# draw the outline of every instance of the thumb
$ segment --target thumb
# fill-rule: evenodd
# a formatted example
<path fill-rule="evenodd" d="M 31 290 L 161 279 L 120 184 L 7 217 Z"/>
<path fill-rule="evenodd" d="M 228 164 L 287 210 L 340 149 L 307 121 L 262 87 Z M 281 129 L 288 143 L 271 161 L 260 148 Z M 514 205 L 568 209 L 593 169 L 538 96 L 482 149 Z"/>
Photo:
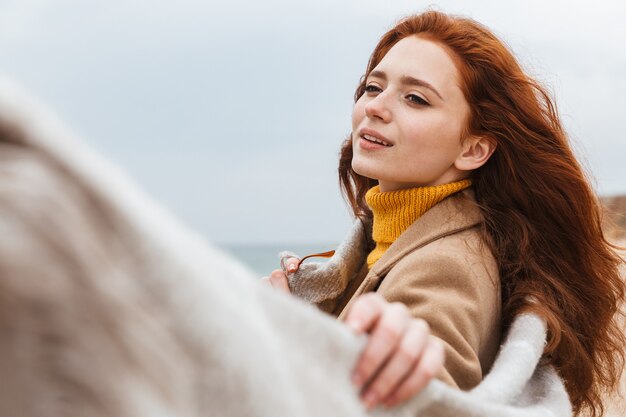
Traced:
<path fill-rule="evenodd" d="M 296 272 L 299 266 L 299 259 L 297 258 L 290 258 L 285 261 L 286 272 L 291 273 Z"/>

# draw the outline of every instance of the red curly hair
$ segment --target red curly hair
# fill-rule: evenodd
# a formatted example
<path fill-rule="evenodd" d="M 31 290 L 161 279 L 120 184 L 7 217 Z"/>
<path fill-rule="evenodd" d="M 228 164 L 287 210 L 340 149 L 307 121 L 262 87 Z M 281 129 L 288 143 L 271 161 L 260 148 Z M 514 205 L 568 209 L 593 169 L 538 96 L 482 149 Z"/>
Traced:
<path fill-rule="evenodd" d="M 600 397 L 605 388 L 615 388 L 623 367 L 625 338 L 617 323 L 617 314 L 625 292 L 624 284 L 619 274 L 620 259 L 602 233 L 600 204 L 571 148 L 552 99 L 545 89 L 523 71 L 511 52 L 490 30 L 473 20 L 432 11 L 404 18 L 382 37 L 371 56 L 366 71 L 355 93 L 355 102 L 364 93 L 366 77 L 398 41 L 409 36 L 416 36 L 436 42 L 450 54 L 459 72 L 463 93 L 471 109 L 464 134 L 487 137 L 496 144 L 496 150 L 487 163 L 472 173 L 474 191 L 484 216 L 483 231 L 498 263 L 502 281 L 503 321 L 505 328 L 518 312 L 532 310 L 546 318 L 549 330 L 549 341 L 545 351 L 545 359 L 555 367 L 564 380 L 576 414 L 586 411 L 592 416 L 602 416 L 604 409 Z M 357 174 L 351 169 L 352 143 L 349 137 L 342 145 L 339 168 L 339 180 L 344 195 L 357 217 L 368 217 L 372 214 L 364 200 L 365 192 L 378 182 Z"/>

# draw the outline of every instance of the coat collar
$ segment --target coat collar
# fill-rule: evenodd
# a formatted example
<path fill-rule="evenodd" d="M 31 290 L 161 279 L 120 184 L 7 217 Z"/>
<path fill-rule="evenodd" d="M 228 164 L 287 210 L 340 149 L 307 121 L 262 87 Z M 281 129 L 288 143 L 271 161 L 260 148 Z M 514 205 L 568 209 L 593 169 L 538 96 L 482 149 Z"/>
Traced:
<path fill-rule="evenodd" d="M 379 276 L 386 275 L 395 264 L 409 253 L 438 239 L 473 227 L 481 223 L 483 218 L 475 199 L 472 189 L 454 194 L 443 200 L 425 213 L 412 224 L 397 238 L 383 255 L 372 267 L 370 272 Z"/>
<path fill-rule="evenodd" d="M 356 220 L 346 237 L 338 247 L 334 256 L 327 263 L 304 263 L 296 273 L 288 273 L 289 285 L 292 293 L 312 303 L 317 303 L 338 297 L 345 290 L 349 283 L 361 270 L 369 252 L 373 249 L 374 243 L 371 238 L 372 223 L 371 219 Z M 436 240 L 473 227 L 481 223 L 483 218 L 472 191 L 470 189 L 451 195 L 433 207 L 411 225 L 389 248 L 373 266 L 365 279 L 371 281 L 376 278 L 385 276 L 391 268 L 407 254 Z M 279 254 L 279 258 L 300 257 L 292 252 L 284 251 Z"/>

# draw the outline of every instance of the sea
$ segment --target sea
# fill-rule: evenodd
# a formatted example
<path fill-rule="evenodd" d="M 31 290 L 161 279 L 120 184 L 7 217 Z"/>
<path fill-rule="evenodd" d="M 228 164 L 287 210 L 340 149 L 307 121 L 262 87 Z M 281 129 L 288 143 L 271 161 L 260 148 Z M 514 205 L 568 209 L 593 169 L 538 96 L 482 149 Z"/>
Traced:
<path fill-rule="evenodd" d="M 286 250 L 293 252 L 301 257 L 315 253 L 325 252 L 336 248 L 338 243 L 331 243 L 327 244 L 217 244 L 220 248 L 231 254 L 246 265 L 260 277 L 267 276 L 275 269 L 280 269 L 280 264 L 279 253 Z M 311 262 L 326 262 L 327 258 L 311 258 Z"/>

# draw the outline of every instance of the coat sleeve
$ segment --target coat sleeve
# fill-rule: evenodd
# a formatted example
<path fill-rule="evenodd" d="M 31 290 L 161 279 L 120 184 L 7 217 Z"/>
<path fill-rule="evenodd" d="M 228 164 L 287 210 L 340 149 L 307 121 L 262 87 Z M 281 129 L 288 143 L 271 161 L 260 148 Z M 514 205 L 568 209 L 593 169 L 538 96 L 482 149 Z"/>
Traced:
<path fill-rule="evenodd" d="M 430 327 L 432 334 L 440 339 L 444 343 L 446 356 L 443 374 L 438 378 L 450 385 L 456 386 L 463 390 L 470 389 L 478 384 L 495 356 L 499 342 L 500 300 L 498 280 L 485 264 L 484 258 L 468 255 L 467 251 L 435 246 L 417 251 L 406 256 L 391 269 L 382 281 L 377 291 L 391 302 L 401 302 L 408 306 L 413 316 L 426 320 Z"/>
<path fill-rule="evenodd" d="M 292 294 L 316 306 L 322 311 L 335 315 L 337 309 L 344 305 L 359 285 L 367 271 L 365 260 L 367 255 L 371 249 L 370 242 L 366 237 L 371 231 L 371 226 L 362 220 L 356 220 L 344 239 L 328 262 L 323 263 L 314 262 L 302 264 L 297 272 L 288 274 L 289 286 Z M 279 254 L 281 262 L 291 257 L 300 258 L 296 253 L 284 251 Z"/>

